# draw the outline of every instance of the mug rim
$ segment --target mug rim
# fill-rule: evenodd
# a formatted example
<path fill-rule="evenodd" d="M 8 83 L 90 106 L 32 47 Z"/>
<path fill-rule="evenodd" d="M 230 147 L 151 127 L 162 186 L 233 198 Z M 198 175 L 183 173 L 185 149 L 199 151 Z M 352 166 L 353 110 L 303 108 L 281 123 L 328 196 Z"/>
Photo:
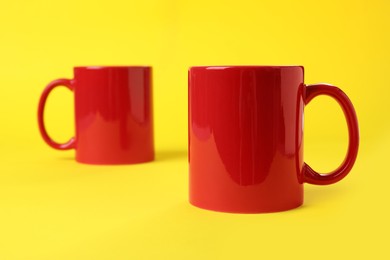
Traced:
<path fill-rule="evenodd" d="M 241 69 L 254 68 L 252 69 L 261 68 L 269 68 L 273 69 L 290 68 L 304 68 L 304 66 L 300 65 L 219 65 L 213 66 L 215 65 L 210 66 L 206 66 L 203 65 L 199 66 L 193 66 L 189 67 L 189 70 L 196 69 L 206 69 L 215 70 L 232 69 L 236 68 Z"/>
<path fill-rule="evenodd" d="M 111 66 L 107 65 L 100 66 L 102 65 L 90 65 L 88 66 L 75 66 L 74 69 L 86 69 L 93 70 L 110 69 L 126 69 L 143 68 L 152 68 L 152 66 L 144 65 L 132 65 L 128 66 L 124 65 L 115 65 Z"/>

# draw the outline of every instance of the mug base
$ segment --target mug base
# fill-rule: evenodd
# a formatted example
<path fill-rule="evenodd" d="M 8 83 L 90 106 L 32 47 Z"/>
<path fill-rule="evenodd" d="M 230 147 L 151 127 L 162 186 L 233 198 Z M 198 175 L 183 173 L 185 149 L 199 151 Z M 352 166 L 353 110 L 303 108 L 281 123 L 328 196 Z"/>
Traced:
<path fill-rule="evenodd" d="M 85 160 L 77 158 L 76 159 L 77 162 L 82 164 L 97 165 L 128 165 L 146 163 L 151 162 L 155 160 L 154 155 L 153 157 L 147 158 L 140 160 L 117 160 L 119 161 L 112 160 L 108 161 L 104 160 Z"/>
<path fill-rule="evenodd" d="M 202 205 L 195 203 L 197 202 L 190 201 L 191 205 L 201 209 L 217 212 L 227 213 L 244 214 L 256 214 L 273 213 L 286 211 L 294 209 L 299 207 L 303 204 L 303 200 L 302 202 L 276 207 L 278 206 L 272 207 L 267 207 L 245 208 L 238 208 L 216 207 L 210 207 L 206 205 Z"/>

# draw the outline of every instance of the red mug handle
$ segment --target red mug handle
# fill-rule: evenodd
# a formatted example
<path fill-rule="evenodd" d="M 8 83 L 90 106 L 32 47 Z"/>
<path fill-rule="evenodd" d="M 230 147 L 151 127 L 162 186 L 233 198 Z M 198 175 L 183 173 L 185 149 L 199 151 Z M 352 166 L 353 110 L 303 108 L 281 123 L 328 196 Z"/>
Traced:
<path fill-rule="evenodd" d="M 359 133 L 357 117 L 353 106 L 350 100 L 344 92 L 335 86 L 324 84 L 316 84 L 312 85 L 307 85 L 304 101 L 306 106 L 314 97 L 321 95 L 326 95 L 335 99 L 341 107 L 344 113 L 347 122 L 349 138 L 349 143 L 347 153 L 345 159 L 337 169 L 327 174 L 322 174 L 315 171 L 308 165 L 305 162 L 303 169 L 303 178 L 304 182 L 312 184 L 323 185 L 331 184 L 339 181 L 345 177 L 349 173 L 353 166 L 357 157 L 359 142 Z"/>
<path fill-rule="evenodd" d="M 73 91 L 73 87 L 72 80 L 66 79 L 58 79 L 49 83 L 43 91 L 40 98 L 38 109 L 38 123 L 40 132 L 45 142 L 50 146 L 55 149 L 62 150 L 66 150 L 75 148 L 75 138 L 73 137 L 67 142 L 62 144 L 55 142 L 48 134 L 45 127 L 44 120 L 44 110 L 46 102 L 47 99 L 51 91 L 55 88 L 59 86 L 64 86 L 68 88 L 69 90 Z"/>

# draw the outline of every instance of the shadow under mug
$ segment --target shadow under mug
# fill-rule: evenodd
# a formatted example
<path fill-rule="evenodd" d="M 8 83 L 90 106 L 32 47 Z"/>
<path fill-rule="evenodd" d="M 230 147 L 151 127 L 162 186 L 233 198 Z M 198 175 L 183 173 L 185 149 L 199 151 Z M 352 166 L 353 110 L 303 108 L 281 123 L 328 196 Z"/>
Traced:
<path fill-rule="evenodd" d="M 308 183 L 322 185 L 335 183 L 345 177 L 351 169 L 357 157 L 359 141 L 359 134 L 357 118 L 352 104 L 346 95 L 338 88 L 327 84 L 304 85 L 304 68 L 300 66 L 227 66 L 225 67 L 193 67 L 189 69 L 189 199 L 192 204 L 201 208 L 224 212 L 251 213 L 271 212 L 287 210 L 300 206 L 303 202 L 303 183 Z M 318 95 L 327 95 L 335 99 L 341 107 L 347 120 L 349 135 L 349 144 L 346 158 L 337 169 L 328 174 L 319 174 L 303 161 L 303 118 L 304 106 Z"/>
<path fill-rule="evenodd" d="M 74 79 L 57 79 L 48 84 L 41 96 L 38 108 L 38 122 L 41 135 L 48 145 L 59 150 L 75 149 L 77 162 L 92 164 L 131 164 L 152 161 L 154 157 L 153 131 L 152 96 L 152 68 L 145 66 L 122 66 L 94 67 L 74 67 Z M 61 144 L 54 141 L 47 133 L 44 123 L 44 111 L 46 101 L 50 92 L 58 86 L 65 86 L 74 93 L 76 135 L 66 143 Z"/>

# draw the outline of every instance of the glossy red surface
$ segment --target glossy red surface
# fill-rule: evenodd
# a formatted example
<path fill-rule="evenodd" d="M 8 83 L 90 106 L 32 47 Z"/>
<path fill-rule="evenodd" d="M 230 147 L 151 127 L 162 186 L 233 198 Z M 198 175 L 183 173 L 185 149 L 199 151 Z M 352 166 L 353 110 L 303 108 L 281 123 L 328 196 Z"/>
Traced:
<path fill-rule="evenodd" d="M 358 129 L 356 116 L 352 105 L 346 96 L 337 87 L 322 85 L 304 86 L 304 69 L 300 66 L 229 66 L 227 67 L 192 67 L 189 71 L 189 191 L 190 202 L 194 205 L 206 209 L 226 212 L 249 213 L 271 212 L 287 210 L 300 206 L 303 202 L 303 183 L 329 184 L 340 180 L 349 172 L 356 158 L 358 146 Z M 315 96 L 321 94 L 330 95 L 340 103 L 347 117 L 350 136 L 350 145 L 346 159 L 338 169 L 326 176 L 317 173 L 303 162 L 303 107 Z"/>
<path fill-rule="evenodd" d="M 60 79 L 49 83 L 42 93 L 38 109 L 38 122 L 41 135 L 48 145 L 56 149 L 62 150 L 76 148 L 76 161 L 91 164 L 130 164 L 150 161 L 154 159 L 153 132 L 152 93 L 152 69 L 148 67 L 74 67 L 74 80 Z M 75 137 L 65 144 L 60 144 L 51 139 L 44 126 L 44 109 L 46 100 L 50 92 L 57 86 L 64 86 L 74 91 L 75 101 L 75 122 L 76 132 Z"/>

